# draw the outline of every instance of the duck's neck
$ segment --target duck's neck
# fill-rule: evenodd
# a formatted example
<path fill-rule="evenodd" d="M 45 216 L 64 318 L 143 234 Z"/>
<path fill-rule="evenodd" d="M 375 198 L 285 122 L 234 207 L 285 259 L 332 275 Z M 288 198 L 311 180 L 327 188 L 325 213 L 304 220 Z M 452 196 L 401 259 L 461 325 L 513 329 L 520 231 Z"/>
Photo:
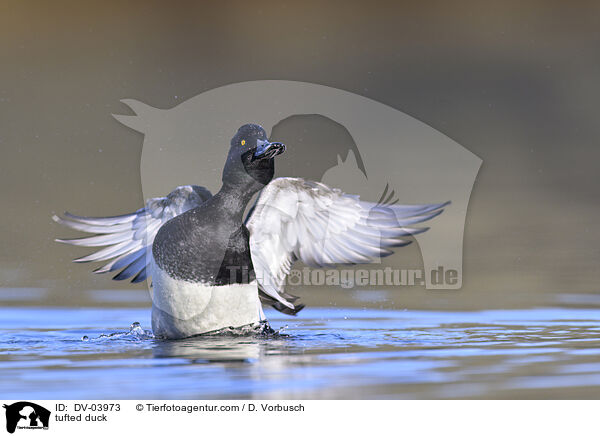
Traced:
<path fill-rule="evenodd" d="M 243 188 L 232 184 L 224 183 L 219 191 L 214 195 L 213 199 L 218 202 L 220 207 L 227 211 L 228 215 L 235 221 L 242 222 L 245 209 L 255 193 L 261 189 L 248 189 L 248 187 Z"/>

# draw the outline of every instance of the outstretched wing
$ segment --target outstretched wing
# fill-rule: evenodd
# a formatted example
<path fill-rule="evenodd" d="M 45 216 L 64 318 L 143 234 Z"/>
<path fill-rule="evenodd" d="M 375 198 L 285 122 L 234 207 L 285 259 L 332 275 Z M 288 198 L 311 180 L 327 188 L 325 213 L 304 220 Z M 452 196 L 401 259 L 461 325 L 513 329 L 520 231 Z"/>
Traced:
<path fill-rule="evenodd" d="M 148 277 L 147 264 L 150 258 L 153 241 L 160 227 L 172 218 L 198 206 L 213 196 L 206 188 L 190 185 L 178 187 L 165 197 L 152 198 L 147 201 L 145 206 L 133 213 L 110 217 L 82 217 L 65 212 L 64 217 L 53 216 L 53 220 L 70 228 L 97 235 L 76 239 L 57 239 L 55 241 L 77 246 L 94 247 L 104 247 L 93 253 L 74 260 L 74 262 L 89 262 L 110 261 L 93 272 L 98 273 L 103 273 L 121 270 L 113 279 L 118 280 L 123 280 L 133 277 L 131 281 L 135 283 L 143 281 Z"/>
<path fill-rule="evenodd" d="M 378 204 L 361 201 L 358 196 L 349 195 L 320 183 L 296 178 L 278 178 L 269 183 L 262 191 L 247 221 L 247 226 L 250 231 L 250 247 L 255 272 L 265 299 L 279 310 L 286 308 L 292 313 L 297 312 L 296 298 L 284 292 L 284 284 L 294 262 L 299 260 L 312 267 L 332 266 L 338 264 L 355 264 L 368 263 L 393 253 L 392 248 L 407 245 L 412 241 L 403 238 L 424 232 L 429 228 L 411 226 L 431 219 L 440 214 L 449 202 L 425 205 L 392 205 Z"/>

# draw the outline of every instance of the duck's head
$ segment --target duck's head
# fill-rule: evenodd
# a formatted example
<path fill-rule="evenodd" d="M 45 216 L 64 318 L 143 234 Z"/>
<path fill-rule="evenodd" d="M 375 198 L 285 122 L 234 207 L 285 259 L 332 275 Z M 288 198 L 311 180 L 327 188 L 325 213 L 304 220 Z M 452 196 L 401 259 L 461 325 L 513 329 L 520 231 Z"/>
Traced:
<path fill-rule="evenodd" d="M 250 188 L 260 189 L 272 180 L 274 173 L 274 158 L 285 151 L 285 145 L 279 142 L 269 142 L 265 130 L 258 124 L 245 124 L 239 128 L 235 135 L 231 140 L 231 145 L 223 173 L 223 184 L 242 186 Z"/>

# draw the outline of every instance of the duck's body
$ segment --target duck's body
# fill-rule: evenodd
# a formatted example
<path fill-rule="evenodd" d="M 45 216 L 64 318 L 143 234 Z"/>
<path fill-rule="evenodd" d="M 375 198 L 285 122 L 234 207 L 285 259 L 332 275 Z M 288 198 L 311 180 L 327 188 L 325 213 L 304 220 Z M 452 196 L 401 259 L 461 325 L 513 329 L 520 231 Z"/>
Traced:
<path fill-rule="evenodd" d="M 249 231 L 243 223 L 241 212 L 246 204 L 235 193 L 216 195 L 205 203 L 167 222 L 158 232 L 153 244 L 151 270 L 153 279 L 152 298 L 152 325 L 155 335 L 169 338 L 190 336 L 199 332 L 209 332 L 228 326 L 240 326 L 258 323 L 263 316 L 258 293 L 258 286 L 254 276 L 249 243 Z"/>
<path fill-rule="evenodd" d="M 293 263 L 298 259 L 311 266 L 364 263 L 392 253 L 389 248 L 409 244 L 402 237 L 416 234 L 428 229 L 405 227 L 428 220 L 439 214 L 447 203 L 420 206 L 384 205 L 367 203 L 317 182 L 285 178 L 273 179 L 274 157 L 286 150 L 283 144 L 269 142 L 261 126 L 250 124 L 241 127 L 233 139 L 223 174 L 223 187 L 214 197 L 204 188 L 193 186 L 179 187 L 166 197 L 148 200 L 145 207 L 132 214 L 105 218 L 87 218 L 66 214 L 66 218 L 53 217 L 56 221 L 75 229 L 100 234 L 87 238 L 58 241 L 78 245 L 107 247 L 77 261 L 113 260 L 95 272 L 122 270 L 114 279 L 132 278 L 135 283 L 152 275 L 152 328 L 157 337 L 176 339 L 211 332 L 225 328 L 258 324 L 265 319 L 261 303 L 269 304 L 283 313 L 295 314 L 305 306 L 284 291 L 285 281 Z M 251 198 L 262 189 L 259 199 L 246 219 L 243 214 Z"/>

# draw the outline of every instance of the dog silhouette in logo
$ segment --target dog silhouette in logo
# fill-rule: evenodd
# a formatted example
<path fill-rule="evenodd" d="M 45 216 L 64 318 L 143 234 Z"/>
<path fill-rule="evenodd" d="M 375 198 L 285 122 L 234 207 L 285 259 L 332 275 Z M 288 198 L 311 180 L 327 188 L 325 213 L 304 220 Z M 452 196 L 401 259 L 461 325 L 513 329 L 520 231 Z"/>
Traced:
<path fill-rule="evenodd" d="M 31 402 L 18 402 L 10 405 L 6 405 L 2 406 L 6 409 L 6 428 L 9 433 L 14 433 L 18 425 L 29 427 L 33 427 L 48 428 L 50 416 L 51 412 L 43 407 Z"/>
<path fill-rule="evenodd" d="M 322 181 L 325 173 L 347 159 L 352 154 L 357 169 L 366 179 L 367 175 L 360 151 L 352 136 L 344 126 L 323 115 L 311 114 L 313 115 L 293 115 L 278 122 L 272 129 L 271 138 L 284 138 L 287 147 L 285 159 L 280 161 L 276 167 L 276 177 L 300 177 L 311 180 Z"/>

